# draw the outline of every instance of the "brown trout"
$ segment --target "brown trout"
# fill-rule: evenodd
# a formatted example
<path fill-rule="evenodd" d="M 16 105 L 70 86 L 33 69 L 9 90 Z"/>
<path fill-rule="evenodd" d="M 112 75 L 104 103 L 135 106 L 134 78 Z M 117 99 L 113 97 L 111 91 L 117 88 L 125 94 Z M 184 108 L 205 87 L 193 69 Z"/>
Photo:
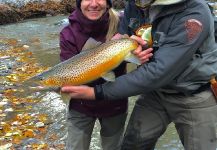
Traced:
<path fill-rule="evenodd" d="M 108 73 L 119 65 L 124 59 L 129 61 L 132 54 L 131 52 L 137 48 L 139 44 L 135 40 L 128 38 L 123 38 L 125 39 L 114 40 L 104 43 L 94 48 L 86 50 L 65 61 L 60 63 L 56 65 L 50 69 L 39 74 L 29 79 L 29 81 L 38 83 L 42 86 L 49 87 L 59 87 L 69 85 L 80 85 L 88 83 L 101 77 Z"/>

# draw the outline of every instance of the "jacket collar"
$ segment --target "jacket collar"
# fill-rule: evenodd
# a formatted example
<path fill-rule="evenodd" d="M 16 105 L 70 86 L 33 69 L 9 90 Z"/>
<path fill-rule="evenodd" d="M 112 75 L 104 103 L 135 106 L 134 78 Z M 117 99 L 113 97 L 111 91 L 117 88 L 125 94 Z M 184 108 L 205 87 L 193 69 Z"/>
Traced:
<path fill-rule="evenodd" d="M 164 5 L 178 4 L 178 3 L 186 1 L 187 0 L 155 0 L 155 2 L 151 5 L 153 6 L 162 5 L 166 6 Z"/>
<path fill-rule="evenodd" d="M 150 20 L 155 20 L 162 17 L 172 14 L 179 13 L 177 12 L 182 12 L 185 8 L 186 10 L 186 0 L 173 0 L 174 1 L 172 2 L 174 3 L 170 2 L 170 5 L 169 3 L 164 5 L 157 5 L 157 4 L 160 4 L 160 2 L 164 0 L 157 0 L 154 2 L 157 2 L 155 6 L 153 2 L 152 6 L 149 11 L 150 11 L 149 13 L 153 14 L 153 12 L 158 12 L 156 16 Z M 172 0 L 165 0 L 165 1 L 172 1 Z M 164 3 L 162 2 L 161 4 L 162 4 Z"/>

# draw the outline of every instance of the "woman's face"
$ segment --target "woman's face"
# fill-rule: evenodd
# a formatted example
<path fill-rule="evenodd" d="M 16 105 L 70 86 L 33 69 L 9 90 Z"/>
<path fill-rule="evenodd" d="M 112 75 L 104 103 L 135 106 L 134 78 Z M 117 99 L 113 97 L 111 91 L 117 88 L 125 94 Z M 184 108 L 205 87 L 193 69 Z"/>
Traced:
<path fill-rule="evenodd" d="M 97 20 L 102 17 L 102 15 L 106 12 L 107 6 L 107 1 L 105 0 L 82 0 L 81 3 L 81 10 L 85 17 L 86 17 L 91 20 Z"/>

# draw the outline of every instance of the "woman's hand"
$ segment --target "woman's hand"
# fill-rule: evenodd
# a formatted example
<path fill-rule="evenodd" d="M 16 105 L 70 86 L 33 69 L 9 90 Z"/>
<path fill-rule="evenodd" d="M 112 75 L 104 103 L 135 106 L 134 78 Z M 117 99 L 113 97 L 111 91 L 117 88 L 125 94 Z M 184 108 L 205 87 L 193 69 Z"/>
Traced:
<path fill-rule="evenodd" d="M 61 88 L 61 92 L 66 93 L 67 93 L 72 97 L 70 98 L 77 99 L 82 99 L 91 100 L 95 100 L 95 96 L 94 89 L 95 88 L 84 85 L 81 85 L 79 86 L 65 86 Z"/>
<path fill-rule="evenodd" d="M 146 49 L 142 48 L 147 46 L 147 42 L 145 41 L 141 38 L 137 36 L 133 35 L 129 38 L 131 38 L 135 40 L 139 43 L 139 45 L 137 49 L 133 51 L 133 55 L 134 54 L 138 57 L 142 64 L 143 64 L 148 61 L 149 61 L 149 60 L 153 55 L 152 50 L 153 52 L 153 48 L 144 48 Z"/>

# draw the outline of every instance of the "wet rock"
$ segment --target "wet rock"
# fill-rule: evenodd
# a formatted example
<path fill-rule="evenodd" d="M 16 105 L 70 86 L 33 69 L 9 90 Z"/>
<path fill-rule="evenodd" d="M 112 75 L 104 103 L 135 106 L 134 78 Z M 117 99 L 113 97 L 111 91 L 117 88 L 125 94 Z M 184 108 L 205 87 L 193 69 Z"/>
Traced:
<path fill-rule="evenodd" d="M 0 42 L 0 51 L 2 51 L 8 49 L 8 45 L 4 44 Z M 0 58 L 1 60 L 1 56 Z"/>
<path fill-rule="evenodd" d="M 50 0 L 43 3 L 37 2 L 30 2 L 20 8 L 20 11 L 22 18 L 26 19 L 29 18 L 33 18 L 45 16 L 50 15 L 56 15 L 64 12 L 63 10 L 63 6 L 59 3 L 61 2 L 52 1 Z"/>
<path fill-rule="evenodd" d="M 27 2 L 22 4 L 23 5 L 17 5 L 15 4 L 19 2 L 18 1 L 14 1 L 6 4 L 0 4 L 0 25 L 11 23 L 14 23 L 24 19 L 41 17 L 46 16 L 53 16 L 59 14 L 64 14 L 72 12 L 75 7 L 75 0 L 52 0 L 40 1 L 42 0 L 35 1 L 31 0 Z"/>
<path fill-rule="evenodd" d="M 31 138 L 27 139 L 21 144 L 24 145 L 28 145 L 36 143 L 40 144 L 41 142 L 39 139 Z"/>
<path fill-rule="evenodd" d="M 76 0 L 63 0 L 59 3 L 63 6 L 64 10 L 64 12 L 67 13 L 73 13 L 71 12 L 75 9 L 76 5 Z"/>
<path fill-rule="evenodd" d="M 69 24 L 69 22 L 68 18 L 66 18 L 64 19 L 59 21 L 53 24 L 61 27 L 63 27 L 61 29 L 65 26 Z"/>
<path fill-rule="evenodd" d="M 12 70 L 14 66 L 16 63 L 14 60 L 8 59 L 0 59 L 0 76 L 5 76 L 13 72 L 12 71 Z"/>
<path fill-rule="evenodd" d="M 8 66 L 6 64 L 0 63 L 0 76 L 4 76 L 10 73 Z"/>
<path fill-rule="evenodd" d="M 1 20 L 0 21 L 0 25 L 4 24 L 17 22 L 24 19 L 40 17 L 47 16 L 51 16 L 59 14 L 66 14 L 70 13 L 75 9 L 76 5 L 76 0 L 26 0 L 22 2 L 18 0 L 13 0 L 15 1 L 2 1 L 2 4 L 0 4 L 0 16 Z M 113 0 L 113 7 L 116 9 L 123 9 L 125 4 L 125 1 L 121 0 Z"/>
<path fill-rule="evenodd" d="M 10 23 L 17 22 L 21 20 L 23 19 L 21 18 L 19 12 L 15 9 L 11 7 L 8 5 L 4 4 L 0 4 L 0 19 L 1 17 L 0 21 L 0 25 Z"/>

